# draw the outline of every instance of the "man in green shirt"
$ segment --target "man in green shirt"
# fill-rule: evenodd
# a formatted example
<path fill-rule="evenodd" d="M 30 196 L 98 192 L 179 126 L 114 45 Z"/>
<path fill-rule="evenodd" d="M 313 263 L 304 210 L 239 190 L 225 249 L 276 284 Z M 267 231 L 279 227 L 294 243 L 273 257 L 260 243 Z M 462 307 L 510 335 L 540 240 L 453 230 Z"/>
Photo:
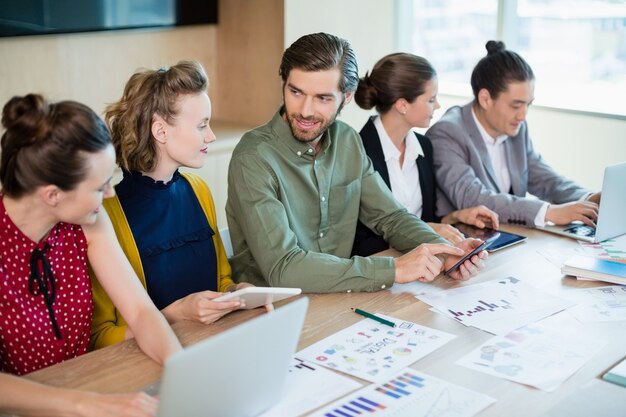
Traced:
<path fill-rule="evenodd" d="M 471 238 L 454 248 L 417 217 L 407 212 L 395 199 L 378 174 L 374 171 L 357 132 L 336 118 L 342 107 L 350 101 L 358 83 L 356 57 L 347 41 L 323 32 L 301 37 L 285 51 L 279 72 L 283 80 L 284 104 L 268 123 L 245 134 L 235 149 L 229 166 L 227 216 L 234 252 L 231 262 L 234 279 L 264 286 L 300 287 L 305 292 L 376 291 L 390 287 L 394 282 L 429 281 L 456 262 L 461 255 L 481 243 Z M 358 219 L 386 239 L 392 246 L 406 254 L 399 257 L 350 257 Z M 452 276 L 458 279 L 467 279 L 481 268 L 486 252 L 463 264 Z"/>

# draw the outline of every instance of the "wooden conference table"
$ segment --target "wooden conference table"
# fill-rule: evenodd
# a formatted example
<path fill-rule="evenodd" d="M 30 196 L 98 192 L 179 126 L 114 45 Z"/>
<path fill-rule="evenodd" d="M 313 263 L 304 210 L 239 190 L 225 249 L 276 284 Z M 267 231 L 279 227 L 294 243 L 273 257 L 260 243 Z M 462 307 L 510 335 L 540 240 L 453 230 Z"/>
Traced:
<path fill-rule="evenodd" d="M 395 294 L 387 290 L 373 293 L 308 294 L 310 305 L 299 343 L 300 350 L 364 318 L 350 311 L 350 307 L 357 307 L 371 312 L 382 313 L 455 334 L 455 339 L 412 365 L 417 370 L 492 396 L 497 401 L 482 412 L 479 416 L 539 416 L 591 379 L 597 378 L 626 355 L 626 322 L 592 323 L 581 323 L 567 314 L 561 314 L 563 327 L 586 338 L 598 338 L 608 342 L 604 348 L 555 391 L 550 393 L 471 370 L 455 364 L 457 360 L 493 336 L 483 331 L 465 326 L 439 314 L 429 311 L 429 307 L 408 293 Z M 432 284 L 446 288 L 514 276 L 538 288 L 557 295 L 569 289 L 609 285 L 605 283 L 582 281 L 563 276 L 557 266 L 559 260 L 579 247 L 576 241 L 532 229 L 504 226 L 504 230 L 528 236 L 528 241 L 490 255 L 484 270 L 470 281 L 459 284 L 441 276 Z M 27 378 L 55 386 L 107 392 L 129 392 L 136 391 L 160 378 L 161 367 L 141 352 L 133 339 L 27 375 Z M 189 322 L 178 323 L 172 326 L 184 346 L 190 345 L 264 313 L 264 308 L 235 312 L 208 326 Z"/>

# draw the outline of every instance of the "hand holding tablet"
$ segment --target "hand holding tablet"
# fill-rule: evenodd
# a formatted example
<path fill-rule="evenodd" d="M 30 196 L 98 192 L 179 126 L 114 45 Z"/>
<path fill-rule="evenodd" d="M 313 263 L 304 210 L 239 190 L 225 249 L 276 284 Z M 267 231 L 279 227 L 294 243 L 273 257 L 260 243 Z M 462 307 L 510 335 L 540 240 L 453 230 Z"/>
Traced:
<path fill-rule="evenodd" d="M 223 295 L 212 300 L 217 302 L 234 300 L 239 299 L 245 303 L 244 309 L 251 309 L 265 305 L 271 304 L 274 302 L 300 294 L 302 289 L 298 288 L 275 287 L 248 287 L 229 293 Z"/>

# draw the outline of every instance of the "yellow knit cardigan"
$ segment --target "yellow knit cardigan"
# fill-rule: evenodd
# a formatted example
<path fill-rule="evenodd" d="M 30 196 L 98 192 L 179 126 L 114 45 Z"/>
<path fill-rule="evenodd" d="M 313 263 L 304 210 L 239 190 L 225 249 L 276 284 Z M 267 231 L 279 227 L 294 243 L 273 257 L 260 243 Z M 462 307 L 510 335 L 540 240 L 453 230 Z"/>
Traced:
<path fill-rule="evenodd" d="M 90 343 L 90 349 L 98 349 L 125 340 L 127 323 L 116 308 L 90 269 L 94 307 Z M 233 283 L 231 276 L 231 269 L 218 231 L 214 203 L 211 193 L 206 183 L 198 175 L 187 173 L 181 173 L 182 177 L 189 182 L 207 218 L 209 224 L 215 233 L 213 239 L 217 256 L 218 291 L 225 292 Z M 138 249 L 127 220 L 117 196 L 104 200 L 103 205 L 111 220 L 121 246 L 142 284 L 146 289 L 146 281 Z"/>

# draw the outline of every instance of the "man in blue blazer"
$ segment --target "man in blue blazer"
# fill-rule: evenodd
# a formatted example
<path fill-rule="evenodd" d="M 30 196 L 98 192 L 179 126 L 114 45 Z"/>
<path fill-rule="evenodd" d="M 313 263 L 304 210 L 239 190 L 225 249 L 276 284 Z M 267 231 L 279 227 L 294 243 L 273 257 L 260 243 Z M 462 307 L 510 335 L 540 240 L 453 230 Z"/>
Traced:
<path fill-rule="evenodd" d="M 592 192 L 563 177 L 550 167 L 533 146 L 525 120 L 528 109 L 534 98 L 534 75 L 529 65 L 517 53 L 506 50 L 502 42 L 489 41 L 486 46 L 489 54 L 482 58 L 473 70 L 471 82 L 475 101 L 462 107 L 453 106 L 425 133 L 432 141 L 434 152 L 434 162 L 438 186 L 437 210 L 440 216 L 457 209 L 482 204 L 499 214 L 501 223 L 517 224 L 527 226 L 543 226 L 547 221 L 557 224 L 567 224 L 577 219 L 593 227 L 597 218 L 600 194 Z M 539 198 L 527 197 L 527 192 Z"/>

